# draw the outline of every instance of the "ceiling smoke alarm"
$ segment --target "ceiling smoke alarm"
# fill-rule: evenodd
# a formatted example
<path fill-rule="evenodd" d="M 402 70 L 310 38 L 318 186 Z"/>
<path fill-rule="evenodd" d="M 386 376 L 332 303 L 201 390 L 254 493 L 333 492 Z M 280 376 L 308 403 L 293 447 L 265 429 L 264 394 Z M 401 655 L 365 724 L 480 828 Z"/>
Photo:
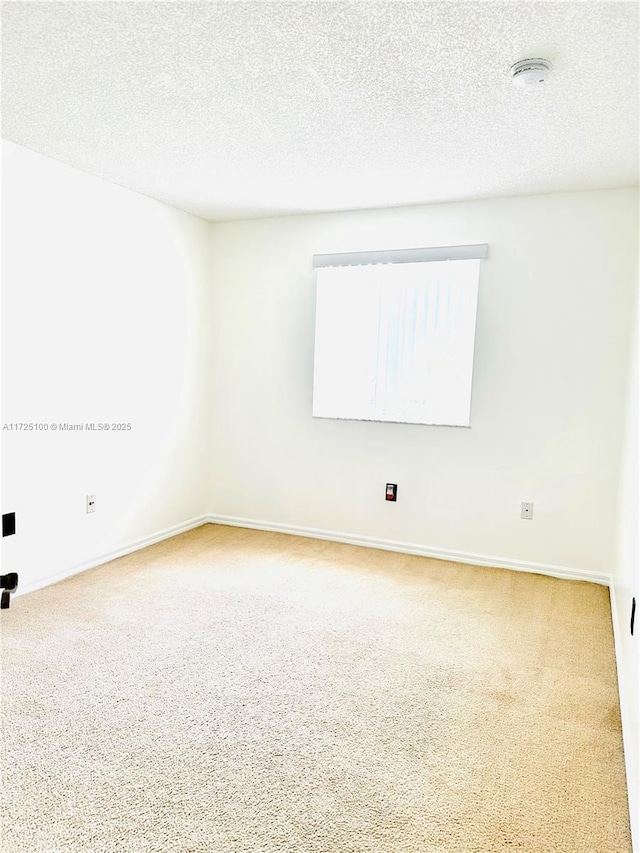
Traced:
<path fill-rule="evenodd" d="M 513 86 L 523 87 L 542 84 L 547 80 L 551 68 L 551 64 L 548 60 L 536 58 L 537 59 L 528 59 L 515 63 L 510 69 L 510 74 Z"/>

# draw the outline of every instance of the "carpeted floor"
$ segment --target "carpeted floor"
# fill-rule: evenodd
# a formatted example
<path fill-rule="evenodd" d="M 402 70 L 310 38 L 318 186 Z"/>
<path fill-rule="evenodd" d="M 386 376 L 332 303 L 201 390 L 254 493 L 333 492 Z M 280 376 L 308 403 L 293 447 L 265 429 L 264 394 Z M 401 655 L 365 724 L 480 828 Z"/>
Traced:
<path fill-rule="evenodd" d="M 608 591 L 603 587 L 502 570 L 473 567 L 283 535 L 208 525 L 14 601 L 2 615 L 2 694 L 5 803 L 2 814 L 4 853 L 445 853 L 629 853 L 630 842 Z"/>

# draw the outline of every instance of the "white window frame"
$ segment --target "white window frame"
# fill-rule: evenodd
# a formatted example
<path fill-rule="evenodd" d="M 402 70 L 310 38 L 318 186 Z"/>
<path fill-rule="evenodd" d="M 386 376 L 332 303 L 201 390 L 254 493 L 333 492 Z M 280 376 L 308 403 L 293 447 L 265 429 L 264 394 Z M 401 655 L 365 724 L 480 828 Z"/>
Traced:
<path fill-rule="evenodd" d="M 314 366 L 313 417 L 396 422 L 470 427 L 470 414 L 480 261 L 488 256 L 487 244 L 315 255 L 314 267 L 318 272 Z"/>

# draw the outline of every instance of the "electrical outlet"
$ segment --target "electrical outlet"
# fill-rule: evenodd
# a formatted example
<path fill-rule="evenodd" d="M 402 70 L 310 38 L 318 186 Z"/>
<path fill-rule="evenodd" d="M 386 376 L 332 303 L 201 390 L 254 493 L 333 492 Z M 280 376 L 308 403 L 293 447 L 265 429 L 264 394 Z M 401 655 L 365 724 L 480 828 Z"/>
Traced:
<path fill-rule="evenodd" d="M 533 506 L 534 506 L 532 502 L 521 502 L 521 519 L 531 520 L 533 517 Z"/>
<path fill-rule="evenodd" d="M 94 513 L 96 509 L 96 502 L 95 495 L 86 495 L 86 514 Z"/>

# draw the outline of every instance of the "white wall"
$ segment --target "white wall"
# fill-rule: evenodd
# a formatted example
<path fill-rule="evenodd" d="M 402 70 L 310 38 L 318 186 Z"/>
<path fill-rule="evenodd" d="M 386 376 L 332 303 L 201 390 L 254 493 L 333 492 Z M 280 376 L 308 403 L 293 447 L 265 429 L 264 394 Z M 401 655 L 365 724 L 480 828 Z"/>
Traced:
<path fill-rule="evenodd" d="M 3 512 L 16 511 L 17 534 L 3 539 L 3 571 L 19 571 L 22 590 L 139 540 L 202 515 L 207 510 L 207 400 L 204 392 L 208 362 L 208 300 L 207 241 L 210 224 L 10 143 L 3 143 L 3 423 L 131 422 L 131 432 L 3 432 Z M 85 495 L 97 494 L 97 513 L 85 515 Z"/>
<path fill-rule="evenodd" d="M 637 190 L 630 189 L 499 199 L 385 210 L 287 217 L 212 225 L 211 242 L 215 335 L 212 344 L 212 511 L 217 515 L 400 541 L 449 552 L 491 555 L 517 562 L 569 567 L 587 576 L 604 577 L 612 571 L 618 479 L 637 244 Z M 481 274 L 471 429 L 321 420 L 311 419 L 315 293 L 311 257 L 316 253 L 487 242 L 491 249 Z M 397 504 L 383 501 L 385 482 L 399 483 Z M 520 501 L 534 501 L 534 521 L 520 521 Z"/>
<path fill-rule="evenodd" d="M 639 463 L 638 442 L 640 423 L 638 415 L 640 346 L 637 309 L 636 305 L 635 332 L 630 361 L 630 378 L 621 469 L 617 556 L 614 566 L 612 589 L 613 616 L 616 635 L 616 649 L 624 729 L 625 753 L 635 849 L 640 850 L 640 743 L 639 739 L 640 707 L 640 609 L 636 613 L 636 625 L 633 638 L 630 632 L 630 620 L 632 597 L 636 598 L 637 608 L 640 608 L 640 580 L 638 526 L 640 510 L 638 491 Z"/>

